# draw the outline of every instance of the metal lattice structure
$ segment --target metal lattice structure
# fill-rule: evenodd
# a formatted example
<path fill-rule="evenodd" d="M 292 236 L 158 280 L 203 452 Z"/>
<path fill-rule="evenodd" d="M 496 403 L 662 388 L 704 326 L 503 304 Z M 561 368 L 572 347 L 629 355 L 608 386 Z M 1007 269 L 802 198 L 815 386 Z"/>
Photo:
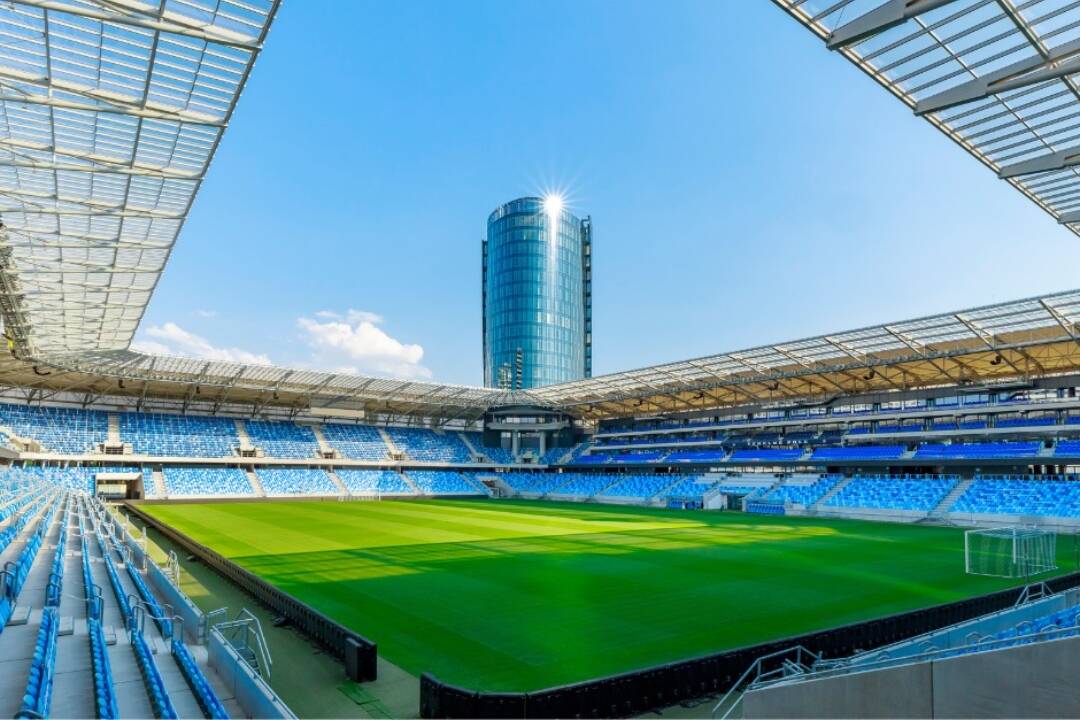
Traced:
<path fill-rule="evenodd" d="M 1080 290 L 938 315 L 623 372 L 529 391 L 535 398 L 594 418 L 824 400 L 859 393 L 889 392 L 1030 378 L 1074 372 L 1080 368 Z"/>
<path fill-rule="evenodd" d="M 301 412 L 323 407 L 395 419 L 474 420 L 496 405 L 538 405 L 567 410 L 587 419 L 823 401 L 849 395 L 980 384 L 1080 373 L 1080 290 L 666 364 L 521 392 L 142 354 L 127 349 L 279 7 L 274 0 L 0 0 L 0 220 L 0 310 L 10 353 L 0 356 L 0 386 L 16 388 L 29 403 L 78 394 L 86 405 L 106 396 L 129 399 L 137 408 L 154 399 L 180 408 Z M 943 132 L 1076 232 L 1080 232 L 1080 106 L 1073 73 L 1080 74 L 1080 0 L 834 0 L 773 0 Z"/>
<path fill-rule="evenodd" d="M 254 412 L 283 407 L 298 412 L 316 408 L 357 409 L 374 416 L 435 418 L 440 421 L 476 419 L 496 405 L 537 405 L 561 409 L 591 419 L 649 414 L 827 401 L 851 395 L 1004 382 L 1080 373 L 1080 290 L 854 330 L 612 374 L 520 392 L 215 361 L 145 355 L 125 350 L 67 354 L 37 365 L 15 358 L 0 359 L 0 385 L 23 388 L 32 400 L 42 400 L 61 393 L 81 392 L 90 400 L 107 394 L 137 397 L 137 406 L 148 398 L 169 398 L 185 408 L 196 402 L 219 408 L 228 403 L 248 407 Z"/>
<path fill-rule="evenodd" d="M 1070 229 L 1080 235 L 1080 25 L 1080 3 L 1075 0 L 774 0 L 777 4 L 908 106 Z"/>
<path fill-rule="evenodd" d="M 280 0 L 8 0 L 0 4 L 0 215 L 7 230 L 0 244 L 0 296 L 5 318 L 5 333 L 22 357 L 127 349 L 224 132 L 275 14 Z"/>

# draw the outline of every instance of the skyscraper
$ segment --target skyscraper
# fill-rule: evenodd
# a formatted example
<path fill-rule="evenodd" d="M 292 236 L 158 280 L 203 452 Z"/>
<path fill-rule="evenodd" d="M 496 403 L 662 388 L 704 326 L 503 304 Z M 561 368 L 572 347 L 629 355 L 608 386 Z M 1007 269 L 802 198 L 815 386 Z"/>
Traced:
<path fill-rule="evenodd" d="M 485 384 L 490 387 L 525 389 L 591 377 L 591 293 L 592 231 L 590 218 L 580 219 L 569 213 L 559 195 L 523 198 L 501 205 L 488 218 L 487 235 L 483 243 L 483 335 Z"/>

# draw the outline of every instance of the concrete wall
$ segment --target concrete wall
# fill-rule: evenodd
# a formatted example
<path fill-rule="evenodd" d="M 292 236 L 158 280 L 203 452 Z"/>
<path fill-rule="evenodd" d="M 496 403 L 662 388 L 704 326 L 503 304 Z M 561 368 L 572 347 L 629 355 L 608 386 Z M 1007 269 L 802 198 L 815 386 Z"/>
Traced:
<path fill-rule="evenodd" d="M 947 659 L 774 686 L 748 692 L 743 699 L 743 718 L 807 718 L 820 717 L 843 718 L 1041 718 L 1080 717 L 1080 684 L 1076 679 L 1076 662 L 1080 655 L 1080 638 L 1074 637 Z"/>

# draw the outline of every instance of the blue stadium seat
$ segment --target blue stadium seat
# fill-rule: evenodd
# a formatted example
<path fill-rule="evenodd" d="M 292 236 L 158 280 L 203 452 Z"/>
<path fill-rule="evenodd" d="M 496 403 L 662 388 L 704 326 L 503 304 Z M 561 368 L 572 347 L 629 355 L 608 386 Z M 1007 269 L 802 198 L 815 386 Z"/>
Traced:
<path fill-rule="evenodd" d="M 985 514 L 1049 516 L 1064 518 L 1080 518 L 1080 483 L 1075 476 L 998 476 L 988 475 L 977 477 L 970 487 L 949 509 L 954 512 Z"/>
<path fill-rule="evenodd" d="M 147 413 L 122 413 L 119 417 L 121 442 L 131 443 L 135 454 L 176 457 L 211 457 L 216 458 L 233 456 L 240 443 L 237 433 L 235 420 L 228 418 Z"/>
<path fill-rule="evenodd" d="M 245 421 L 245 428 L 252 445 L 263 450 L 266 456 L 280 458 L 305 459 L 319 456 L 319 445 L 311 427 L 299 425 L 291 422 Z"/>
<path fill-rule="evenodd" d="M 237 468 L 195 467 L 164 467 L 163 476 L 169 496 L 211 497 L 216 496 L 249 496 L 254 494 L 251 484 L 246 474 Z"/>
<path fill-rule="evenodd" d="M 48 450 L 59 453 L 80 454 L 96 451 L 97 446 L 108 439 L 108 414 L 95 410 L 0 404 L 0 426 L 9 428 L 18 436 L 37 440 Z"/>
<path fill-rule="evenodd" d="M 387 427 L 385 430 L 395 445 L 411 459 L 419 461 L 457 463 L 468 463 L 470 459 L 470 450 L 456 433 L 440 433 L 424 428 Z"/>
<path fill-rule="evenodd" d="M 340 491 L 331 478 L 324 470 L 311 468 L 275 467 L 257 468 L 255 472 L 267 495 L 272 496 L 307 495 L 339 495 Z"/>
<path fill-rule="evenodd" d="M 812 456 L 812 460 L 835 461 L 881 460 L 898 459 L 903 455 L 905 450 L 904 446 L 898 445 L 858 445 L 854 446 L 825 447 L 816 449 Z"/>
<path fill-rule="evenodd" d="M 940 503 L 957 484 L 958 476 L 891 476 L 863 475 L 857 476 L 824 504 L 828 507 L 905 510 L 929 512 Z"/>
<path fill-rule="evenodd" d="M 468 474 L 456 471 L 438 470 L 410 470 L 406 473 L 421 493 L 428 495 L 487 495 L 486 491 L 474 480 Z"/>
<path fill-rule="evenodd" d="M 997 442 L 977 443 L 925 444 L 919 447 L 914 455 L 915 459 L 985 459 L 1008 458 L 1024 458 L 1037 456 L 1041 447 L 1041 443 L 1036 441 L 1028 442 Z"/>
<path fill-rule="evenodd" d="M 377 494 L 396 495 L 414 495 L 413 490 L 398 472 L 389 470 L 349 469 L 342 469 L 335 471 L 338 477 L 346 487 L 350 493 L 365 495 Z"/>
<path fill-rule="evenodd" d="M 346 458 L 360 460 L 381 461 L 387 459 L 388 449 L 378 430 L 372 426 L 334 423 L 326 423 L 322 429 L 323 435 L 329 445 Z"/>

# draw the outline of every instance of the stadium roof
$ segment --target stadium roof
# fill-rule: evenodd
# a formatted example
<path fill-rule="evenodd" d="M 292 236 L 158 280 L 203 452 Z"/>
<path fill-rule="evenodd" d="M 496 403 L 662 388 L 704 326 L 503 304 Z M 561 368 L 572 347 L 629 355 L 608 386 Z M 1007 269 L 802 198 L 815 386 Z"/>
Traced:
<path fill-rule="evenodd" d="M 0 3 L 0 220 L 0 308 L 11 353 L 0 358 L 0 385 L 20 388 L 31 402 L 77 391 L 87 404 L 105 395 L 197 406 L 304 411 L 321 408 L 355 410 L 390 418 L 474 419 L 494 405 L 544 405 L 592 418 L 797 402 L 827 402 L 843 395 L 962 385 L 1080 372 L 1080 290 L 652 367 L 521 392 L 142 354 L 127 349 L 278 8 L 278 0 L 17 0 Z M 814 0 L 774 0 L 782 7 L 1041 206 L 1080 233 L 1080 96 L 1069 73 L 1080 70 L 1080 0 L 839 0 L 827 6 Z"/>
<path fill-rule="evenodd" d="M 1080 372 L 1080 290 L 1067 292 L 682 361 L 520 392 L 402 380 L 391 380 L 298 369 L 147 355 L 124 350 L 58 355 L 39 365 L 11 357 L 0 359 L 0 384 L 22 388 L 38 400 L 62 392 L 81 392 L 89 398 L 111 395 L 172 400 L 183 405 L 246 406 L 256 413 L 272 407 L 306 411 L 318 408 L 356 410 L 393 419 L 408 417 L 473 420 L 495 405 L 536 405 L 562 409 L 588 419 L 757 405 L 827 402 L 847 395 L 952 386 L 969 386 Z"/>
<path fill-rule="evenodd" d="M 8 339 L 23 357 L 128 348 L 272 22 L 280 0 L 10 0 L 0 3 L 0 217 L 8 230 L 0 242 L 0 303 Z"/>
<path fill-rule="evenodd" d="M 969 386 L 989 382 L 1032 378 L 1080 371 L 1080 290 L 760 347 L 603 376 L 529 391 L 532 397 L 588 417 L 599 418 L 640 414 L 799 402 L 823 402 L 847 395 L 942 386 Z"/>
<path fill-rule="evenodd" d="M 1080 1 L 1063 0 L 773 0 L 777 4 L 902 101 L 1075 233 L 1080 232 Z"/>

